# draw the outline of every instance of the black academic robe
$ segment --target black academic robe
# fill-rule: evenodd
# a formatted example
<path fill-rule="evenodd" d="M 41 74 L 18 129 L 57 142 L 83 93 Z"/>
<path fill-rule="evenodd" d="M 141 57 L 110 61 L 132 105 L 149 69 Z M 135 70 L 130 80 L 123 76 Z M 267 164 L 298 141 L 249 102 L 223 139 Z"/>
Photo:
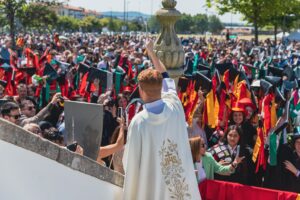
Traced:
<path fill-rule="evenodd" d="M 299 193 L 300 193 L 300 178 L 298 178 L 288 170 L 285 168 L 284 161 L 288 160 L 289 161 L 298 169 L 300 169 L 300 157 L 287 145 L 280 145 L 278 149 L 277 160 L 277 166 L 272 166 L 268 165 L 268 167 L 266 171 L 265 181 L 264 186 L 269 188 L 288 191 Z"/>

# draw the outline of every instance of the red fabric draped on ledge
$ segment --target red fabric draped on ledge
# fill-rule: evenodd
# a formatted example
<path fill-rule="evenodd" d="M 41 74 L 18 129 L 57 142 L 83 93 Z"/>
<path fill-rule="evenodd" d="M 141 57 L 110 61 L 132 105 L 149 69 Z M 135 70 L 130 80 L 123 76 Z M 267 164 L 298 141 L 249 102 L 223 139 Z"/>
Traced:
<path fill-rule="evenodd" d="M 199 189 L 201 193 L 202 199 L 203 200 L 259 200 L 300 200 L 300 196 L 296 193 L 273 190 L 262 188 L 247 186 L 239 184 L 227 182 L 217 181 L 211 180 L 207 180 L 199 184 Z"/>

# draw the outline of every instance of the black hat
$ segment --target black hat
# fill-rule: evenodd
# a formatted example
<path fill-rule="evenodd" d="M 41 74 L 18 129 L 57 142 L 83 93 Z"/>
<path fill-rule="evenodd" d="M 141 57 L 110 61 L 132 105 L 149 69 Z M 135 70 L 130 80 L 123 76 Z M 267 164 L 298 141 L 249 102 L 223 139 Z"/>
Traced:
<path fill-rule="evenodd" d="M 232 63 L 225 63 L 223 64 L 215 64 L 215 67 L 220 73 L 222 76 L 224 74 L 226 70 L 230 69 L 234 66 L 233 65 Z"/>
<path fill-rule="evenodd" d="M 282 77 L 283 73 L 283 69 L 276 67 L 272 66 L 268 66 L 268 72 L 269 76 L 270 74 L 274 76 Z"/>
<path fill-rule="evenodd" d="M 21 67 L 19 68 L 18 69 L 18 70 L 27 74 L 30 76 L 34 75 L 36 72 L 36 68 L 34 67 Z"/>
<path fill-rule="evenodd" d="M 198 70 L 200 71 L 205 70 L 203 71 L 207 70 L 205 71 L 210 71 L 210 67 L 206 66 L 202 64 L 198 64 L 197 69 Z"/>
<path fill-rule="evenodd" d="M 267 76 L 266 75 L 265 80 L 271 83 L 272 85 L 276 87 L 280 85 L 281 83 L 281 79 L 282 81 L 281 77 L 271 76 Z"/>
<path fill-rule="evenodd" d="M 276 89 L 275 87 L 275 102 L 279 103 L 282 102 L 286 102 L 286 98 L 284 96 L 277 87 Z"/>
<path fill-rule="evenodd" d="M 2 88 L 6 88 L 7 84 L 8 83 L 4 80 L 0 80 L 0 85 L 4 87 Z"/>
<path fill-rule="evenodd" d="M 85 73 L 89 72 L 89 68 L 91 68 L 86 64 L 81 62 L 80 64 L 79 62 L 78 72 L 81 73 L 85 74 Z"/>
<path fill-rule="evenodd" d="M 46 63 L 43 74 L 43 76 L 49 76 L 48 80 L 51 81 L 57 79 L 58 77 L 57 71 L 48 63 Z"/>
<path fill-rule="evenodd" d="M 201 86 L 201 90 L 206 91 L 204 92 L 208 92 L 210 91 L 212 87 L 212 83 L 211 79 L 210 79 L 201 73 L 197 72 L 194 75 L 193 73 L 193 78 L 196 82 L 195 86 L 195 90 L 198 91 Z"/>
<path fill-rule="evenodd" d="M 265 80 L 260 80 L 260 87 L 264 93 L 265 95 L 269 93 L 270 89 L 272 88 L 272 84 L 269 82 Z"/>
<path fill-rule="evenodd" d="M 88 76 L 87 80 L 88 82 L 92 82 L 96 79 L 99 79 L 100 81 L 104 81 L 106 80 L 106 76 L 107 72 L 96 68 L 94 67 L 90 67 Z"/>
<path fill-rule="evenodd" d="M 232 63 L 225 63 L 223 64 L 216 64 L 215 66 L 217 70 L 218 70 L 221 75 L 225 75 L 224 74 L 228 69 L 230 70 L 229 73 L 229 80 L 230 82 L 234 81 L 237 75 L 239 75 L 239 71 L 234 67 Z"/>
<path fill-rule="evenodd" d="M 209 78 L 210 78 L 210 71 L 204 70 L 199 70 L 201 71 L 197 71 L 200 73 Z"/>

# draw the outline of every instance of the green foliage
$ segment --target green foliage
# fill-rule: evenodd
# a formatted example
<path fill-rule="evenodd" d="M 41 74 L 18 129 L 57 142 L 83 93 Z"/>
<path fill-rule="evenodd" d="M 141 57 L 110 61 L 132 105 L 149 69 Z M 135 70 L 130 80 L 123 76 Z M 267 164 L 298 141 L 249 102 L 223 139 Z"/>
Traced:
<path fill-rule="evenodd" d="M 217 16 L 213 15 L 211 17 L 210 15 L 208 19 L 209 25 L 208 29 L 209 31 L 210 32 L 214 34 L 220 33 L 220 31 L 221 31 L 225 28 L 220 20 Z"/>
<path fill-rule="evenodd" d="M 216 34 L 220 33 L 223 29 L 224 27 L 221 22 L 220 19 L 216 16 L 209 16 L 209 17 L 205 14 L 198 14 L 194 16 L 189 15 L 187 14 L 183 14 L 181 18 L 177 21 L 176 26 L 176 31 L 179 33 L 200 33 L 202 34 L 208 31 L 212 32 L 212 33 Z"/>
<path fill-rule="evenodd" d="M 255 29 L 255 33 L 256 43 L 258 40 L 258 28 L 266 25 L 271 24 L 275 26 L 279 26 L 284 29 L 293 26 L 295 20 L 299 19 L 300 5 L 300 0 L 206 0 L 207 7 L 215 7 L 219 10 L 219 14 L 223 14 L 229 12 L 237 13 L 241 13 L 246 21 L 253 24 Z M 287 19 L 291 13 L 296 17 Z"/>
<path fill-rule="evenodd" d="M 151 17 L 148 21 L 148 23 L 147 21 L 148 27 L 150 32 L 159 32 L 160 28 L 160 25 L 156 17 L 155 16 L 151 16 Z"/>
<path fill-rule="evenodd" d="M 24 15 L 23 11 L 25 10 L 24 9 L 28 3 L 43 3 L 48 6 L 57 5 L 61 3 L 62 3 L 62 1 L 56 0 L 0 0 L 0 13 L 4 13 L 2 14 L 7 18 L 7 22 L 9 26 L 10 31 L 10 35 L 12 39 L 13 47 L 15 46 L 15 38 L 16 22 L 17 16 L 21 16 Z M 50 18 L 46 19 L 42 19 L 51 23 L 54 17 L 55 16 L 47 16 Z"/>
<path fill-rule="evenodd" d="M 50 7 L 43 4 L 27 4 L 23 6 L 23 8 L 22 12 L 19 12 L 17 16 L 22 25 L 25 29 L 31 28 L 32 29 L 36 29 L 40 30 L 41 28 L 44 29 L 49 29 L 49 30 L 57 23 L 58 19 L 57 15 L 56 14 Z"/>
<path fill-rule="evenodd" d="M 98 32 L 102 30 L 102 24 L 101 24 L 99 19 L 94 16 L 88 16 L 79 21 L 79 25 L 82 29 L 83 31 L 90 32 L 94 32 L 98 31 Z"/>
<path fill-rule="evenodd" d="M 187 14 L 182 14 L 181 18 L 176 23 L 175 27 L 177 32 L 180 33 L 191 33 L 191 28 L 193 25 L 193 19 L 191 15 Z"/>
<path fill-rule="evenodd" d="M 60 31 L 65 31 L 69 32 L 78 31 L 79 29 L 79 20 L 76 20 L 75 18 L 67 16 L 59 16 L 58 19 L 58 21 L 56 25 L 56 29 Z"/>
<path fill-rule="evenodd" d="M 193 24 L 192 29 L 194 34 L 195 33 L 202 33 L 202 34 L 208 31 L 209 30 L 208 26 L 209 28 L 209 23 L 208 18 L 206 14 L 198 14 L 194 16 L 192 20 Z"/>

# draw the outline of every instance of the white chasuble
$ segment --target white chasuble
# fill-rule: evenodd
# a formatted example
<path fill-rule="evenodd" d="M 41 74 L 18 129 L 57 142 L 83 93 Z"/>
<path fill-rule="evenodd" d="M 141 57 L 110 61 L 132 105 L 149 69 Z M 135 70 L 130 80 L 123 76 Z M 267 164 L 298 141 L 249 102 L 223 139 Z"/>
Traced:
<path fill-rule="evenodd" d="M 198 187 L 196 175 L 194 169 L 185 120 L 184 112 L 180 101 L 175 93 L 169 92 L 161 96 L 164 103 L 163 111 L 159 114 L 153 114 L 145 109 L 136 115 L 131 122 L 128 132 L 128 136 L 123 159 L 125 173 L 124 190 L 124 200 L 166 200 L 170 199 L 185 200 L 199 200 L 201 199 Z"/>

